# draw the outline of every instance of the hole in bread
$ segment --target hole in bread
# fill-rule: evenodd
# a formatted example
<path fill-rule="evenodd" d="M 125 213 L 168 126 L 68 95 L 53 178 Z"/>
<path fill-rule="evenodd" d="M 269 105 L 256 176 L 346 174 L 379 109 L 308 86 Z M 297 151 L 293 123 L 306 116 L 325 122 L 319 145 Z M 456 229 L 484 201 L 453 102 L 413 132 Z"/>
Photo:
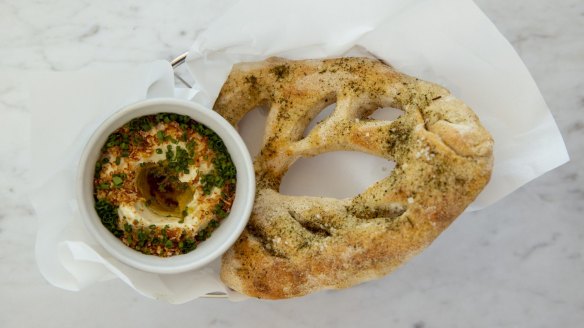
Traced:
<path fill-rule="evenodd" d="M 364 153 L 351 151 L 336 151 L 308 158 L 301 158 L 293 164 L 283 178 L 279 192 L 286 195 L 328 197 L 340 199 L 357 196 L 374 183 L 389 176 L 394 167 L 395 163 L 386 159 Z"/>
<path fill-rule="evenodd" d="M 349 212 L 350 212 L 355 216 L 362 219 L 385 218 L 395 218 L 402 215 L 407 209 L 404 204 L 394 203 L 390 203 L 377 206 L 360 208 L 356 207 L 349 208 Z"/>
<path fill-rule="evenodd" d="M 254 225 L 250 224 L 246 227 L 248 233 L 258 242 L 262 245 L 263 249 L 269 254 L 274 257 L 287 258 L 287 257 L 276 249 L 273 244 L 272 239 L 266 236 L 262 229 L 256 228 Z"/>
<path fill-rule="evenodd" d="M 388 107 L 381 107 L 383 108 L 379 108 L 372 113 L 367 118 L 371 119 L 382 120 L 391 121 L 395 120 L 401 116 L 404 112 L 401 110 L 396 108 Z"/>
<path fill-rule="evenodd" d="M 327 230 L 325 229 L 321 226 L 313 222 L 307 221 L 302 221 L 304 222 L 300 222 L 301 226 L 308 231 L 313 234 L 322 237 L 330 237 L 331 233 Z"/>
<path fill-rule="evenodd" d="M 294 219 L 306 230 L 315 235 L 317 235 L 323 237 L 330 237 L 331 233 L 323 226 L 315 222 L 308 220 L 303 219 L 296 211 L 290 210 L 288 212 L 290 216 Z"/>
<path fill-rule="evenodd" d="M 260 151 L 263 141 L 267 117 L 267 111 L 263 108 L 257 107 L 245 115 L 238 123 L 238 129 L 240 134 L 252 156 L 256 156 Z"/>
<path fill-rule="evenodd" d="M 320 113 L 311 120 L 305 129 L 303 134 L 303 138 L 307 136 L 316 125 L 324 120 L 330 116 L 334 110 L 337 104 L 333 103 L 324 108 Z"/>

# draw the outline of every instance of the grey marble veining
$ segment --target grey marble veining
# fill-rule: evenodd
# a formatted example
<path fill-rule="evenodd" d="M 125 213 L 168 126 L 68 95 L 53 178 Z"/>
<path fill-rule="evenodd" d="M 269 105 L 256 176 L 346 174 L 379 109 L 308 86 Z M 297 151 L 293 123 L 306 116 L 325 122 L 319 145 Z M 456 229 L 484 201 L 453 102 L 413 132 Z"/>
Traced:
<path fill-rule="evenodd" d="M 196 33 L 188 13 L 223 5 L 215 1 L 118 2 L 114 1 L 0 1 L 0 173 L 0 327 L 107 326 L 113 327 L 169 325 L 223 327 L 239 326 L 270 327 L 440 327 L 580 327 L 584 320 L 584 3 L 580 0 L 544 1 L 524 1 L 482 0 L 476 1 L 514 46 L 530 70 L 550 107 L 564 136 L 572 161 L 526 185 L 508 197 L 483 211 L 463 215 L 429 249 L 392 275 L 348 290 L 323 292 L 299 299 L 276 302 L 251 300 L 241 303 L 203 299 L 176 306 L 145 299 L 119 281 L 103 283 L 78 293 L 67 292 L 48 285 L 39 274 L 34 261 L 34 240 L 37 221 L 24 193 L 30 183 L 30 116 L 25 105 L 24 77 L 27 72 L 41 69 L 72 70 L 96 63 L 111 62 L 129 63 L 172 58 L 189 48 Z"/>

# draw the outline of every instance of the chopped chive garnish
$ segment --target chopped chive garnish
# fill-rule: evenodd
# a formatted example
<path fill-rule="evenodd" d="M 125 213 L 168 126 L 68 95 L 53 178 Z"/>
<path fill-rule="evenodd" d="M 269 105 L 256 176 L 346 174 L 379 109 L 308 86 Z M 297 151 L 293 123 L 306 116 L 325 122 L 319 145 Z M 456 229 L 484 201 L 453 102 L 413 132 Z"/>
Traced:
<path fill-rule="evenodd" d="M 112 179 L 113 182 L 115 186 L 119 186 L 123 183 L 123 179 L 118 176 L 114 176 Z"/>
<path fill-rule="evenodd" d="M 110 185 L 106 183 L 102 183 L 98 185 L 98 189 L 109 189 L 110 187 Z"/>

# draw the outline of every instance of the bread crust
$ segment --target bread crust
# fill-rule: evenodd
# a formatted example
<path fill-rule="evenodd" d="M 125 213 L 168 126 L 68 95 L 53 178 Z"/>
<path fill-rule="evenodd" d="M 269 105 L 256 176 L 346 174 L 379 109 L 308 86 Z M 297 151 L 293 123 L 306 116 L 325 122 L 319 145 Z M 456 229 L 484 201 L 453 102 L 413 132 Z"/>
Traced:
<path fill-rule="evenodd" d="M 234 66 L 213 108 L 235 126 L 248 111 L 258 107 L 269 108 L 263 146 L 254 161 L 257 183 L 256 201 L 247 227 L 239 239 L 222 258 L 221 278 L 230 288 L 253 297 L 275 299 L 301 296 L 318 290 L 347 287 L 386 275 L 426 247 L 473 201 L 490 179 L 493 161 L 492 152 L 493 140 L 472 110 L 443 87 L 402 74 L 383 62 L 367 58 L 347 58 L 295 61 L 273 58 L 260 62 L 238 64 Z M 395 162 L 395 168 L 389 176 L 375 183 L 362 193 L 351 199 L 336 199 L 321 197 L 288 196 L 278 193 L 281 178 L 296 159 L 336 150 L 351 150 L 369 153 Z M 367 118 L 376 110 L 383 107 L 400 108 L 404 113 L 392 122 Z M 306 126 L 324 108 L 333 103 L 337 105 L 332 114 L 303 137 Z"/>

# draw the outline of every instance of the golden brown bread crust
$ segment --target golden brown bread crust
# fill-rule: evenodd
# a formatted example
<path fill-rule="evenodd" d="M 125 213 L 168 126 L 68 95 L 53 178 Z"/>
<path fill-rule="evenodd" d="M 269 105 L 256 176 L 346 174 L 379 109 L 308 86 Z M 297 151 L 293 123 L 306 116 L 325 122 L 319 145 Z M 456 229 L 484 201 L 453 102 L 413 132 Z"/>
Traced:
<path fill-rule="evenodd" d="M 489 180 L 492 167 L 492 139 L 471 110 L 442 87 L 400 73 L 382 62 L 367 58 L 291 61 L 275 58 L 263 62 L 238 64 L 234 66 L 214 106 L 215 110 L 235 125 L 249 111 L 260 106 L 270 108 L 262 150 L 254 161 L 257 183 L 257 197 L 248 226 L 238 241 L 223 257 L 221 278 L 230 288 L 253 297 L 274 299 L 295 297 L 323 289 L 348 287 L 387 274 L 429 245 L 476 197 Z M 298 158 L 336 150 L 354 150 L 370 153 L 393 161 L 397 164 L 391 174 L 352 199 L 286 196 L 278 193 L 280 182 L 290 165 Z M 366 118 L 381 107 L 395 107 L 405 112 L 395 121 L 381 121 Z M 303 138 L 304 128 L 321 110 L 336 102 L 336 110 Z"/>

